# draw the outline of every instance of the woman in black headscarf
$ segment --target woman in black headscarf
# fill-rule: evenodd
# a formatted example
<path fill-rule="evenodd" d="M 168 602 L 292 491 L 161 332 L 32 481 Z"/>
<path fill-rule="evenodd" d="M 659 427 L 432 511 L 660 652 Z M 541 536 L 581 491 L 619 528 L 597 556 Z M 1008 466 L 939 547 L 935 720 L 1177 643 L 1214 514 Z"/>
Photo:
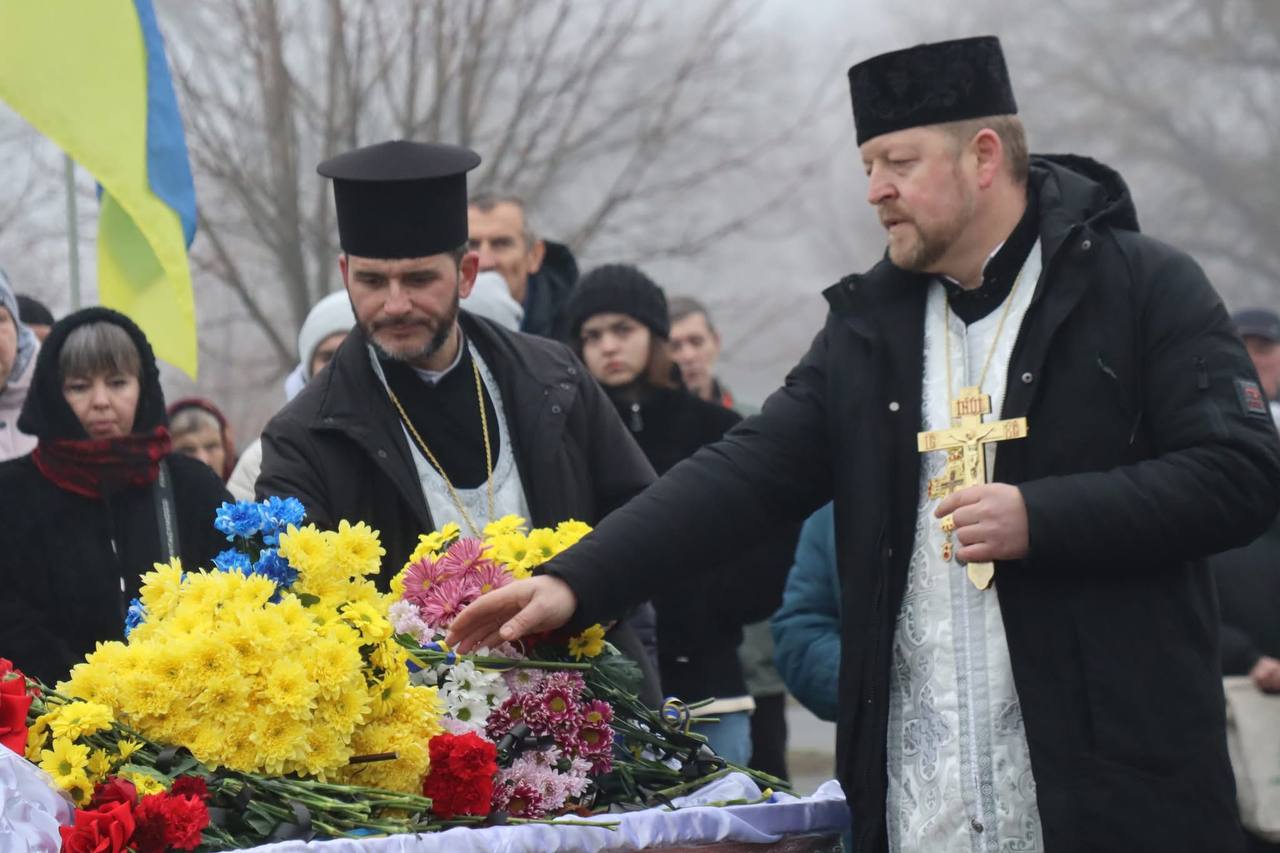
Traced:
<path fill-rule="evenodd" d="M 203 463 L 172 452 L 158 370 L 152 350 L 141 330 L 125 316 L 105 308 L 87 308 L 56 322 L 39 354 L 32 383 L 19 420 L 19 428 L 39 439 L 31 454 L 0 464 L 0 654 L 26 673 L 50 682 L 60 679 L 100 641 L 123 638 L 128 603 L 138 594 L 141 574 L 176 556 L 190 569 L 205 565 L 227 544 L 212 527 L 216 508 L 229 498 L 218 476 Z"/>

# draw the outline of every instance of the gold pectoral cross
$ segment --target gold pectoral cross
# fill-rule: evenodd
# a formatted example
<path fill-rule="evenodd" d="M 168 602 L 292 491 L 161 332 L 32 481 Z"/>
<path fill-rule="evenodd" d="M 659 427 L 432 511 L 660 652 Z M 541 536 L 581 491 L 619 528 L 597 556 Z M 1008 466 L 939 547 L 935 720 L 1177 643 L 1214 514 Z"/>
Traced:
<path fill-rule="evenodd" d="M 966 387 L 950 402 L 952 424 L 951 428 L 918 433 L 918 448 L 921 453 L 944 450 L 948 452 L 946 466 L 941 476 L 931 479 L 928 486 L 929 497 L 940 499 L 963 488 L 987 482 L 985 444 L 1026 437 L 1028 431 L 1026 417 L 984 423 L 983 416 L 991 412 L 991 399 L 977 387 Z M 967 566 L 968 577 L 978 589 L 985 589 L 990 585 L 995 568 L 992 562 L 976 563 L 970 562 Z M 942 520 L 941 527 L 947 538 L 942 550 L 943 560 L 952 560 L 954 550 L 951 538 L 955 520 L 949 515 Z"/>

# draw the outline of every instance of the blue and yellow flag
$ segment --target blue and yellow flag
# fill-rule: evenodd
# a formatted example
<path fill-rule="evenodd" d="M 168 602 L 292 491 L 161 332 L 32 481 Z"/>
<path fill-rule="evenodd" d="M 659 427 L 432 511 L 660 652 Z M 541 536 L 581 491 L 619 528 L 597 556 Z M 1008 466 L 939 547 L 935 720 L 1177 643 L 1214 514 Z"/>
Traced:
<path fill-rule="evenodd" d="M 196 325 L 187 249 L 195 235 L 196 213 L 195 194 L 184 135 L 161 36 L 150 0 L 0 0 L 0 98 L 95 177 L 102 190 L 98 237 L 98 290 L 101 303 L 131 316 L 145 332 L 157 355 L 195 377 L 197 367 Z"/>

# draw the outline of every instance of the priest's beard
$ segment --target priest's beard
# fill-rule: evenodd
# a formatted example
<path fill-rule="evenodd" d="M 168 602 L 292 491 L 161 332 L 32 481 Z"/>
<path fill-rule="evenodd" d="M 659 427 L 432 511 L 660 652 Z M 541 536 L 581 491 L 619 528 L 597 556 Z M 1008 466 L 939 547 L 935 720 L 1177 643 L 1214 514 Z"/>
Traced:
<path fill-rule="evenodd" d="M 452 303 L 442 316 L 433 322 L 421 320 L 402 320 L 375 322 L 362 330 L 380 359 L 403 362 L 413 365 L 421 363 L 436 353 L 448 343 L 454 332 L 459 312 L 460 298 L 457 288 L 455 290 Z M 389 351 L 377 342 L 375 335 L 379 330 L 404 326 L 421 326 L 433 329 L 431 337 L 425 345 L 415 350 Z"/>
<path fill-rule="evenodd" d="M 891 262 L 900 269 L 912 272 L 936 272 L 935 267 L 958 240 L 972 219 L 976 205 L 974 195 L 962 184 L 957 181 L 958 190 L 954 213 L 932 224 L 924 224 L 901 211 L 881 210 L 881 219 L 904 218 L 905 222 L 903 228 L 913 232 L 909 239 L 890 240 L 889 253 Z"/>

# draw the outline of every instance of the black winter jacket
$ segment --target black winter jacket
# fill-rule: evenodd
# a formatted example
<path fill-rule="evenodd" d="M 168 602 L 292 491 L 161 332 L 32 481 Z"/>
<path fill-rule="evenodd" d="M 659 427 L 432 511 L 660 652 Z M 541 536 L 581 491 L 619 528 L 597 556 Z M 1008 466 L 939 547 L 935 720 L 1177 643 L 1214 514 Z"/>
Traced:
<path fill-rule="evenodd" d="M 153 487 L 132 488 L 98 500 L 64 490 L 43 475 L 29 455 L 0 464 L 0 602 L 0 657 L 9 657 L 21 670 L 50 684 L 62 678 L 101 641 L 122 639 L 128 602 L 139 593 L 141 575 L 164 557 Z M 20 423 L 23 430 L 42 439 L 87 437 L 62 395 L 58 358 L 67 334 L 82 324 L 105 319 L 129 331 L 142 357 L 142 381 L 133 431 L 143 433 L 167 422 L 156 363 L 150 347 L 138 327 L 116 312 L 95 308 L 76 313 L 55 324 L 42 349 Z M 218 475 L 201 462 L 173 452 L 164 458 L 171 475 L 177 522 L 178 553 L 187 568 L 207 567 L 228 542 L 213 527 L 215 511 L 229 497 Z"/>
<path fill-rule="evenodd" d="M 659 667 L 664 692 L 687 701 L 745 696 L 748 692 L 737 650 L 742 641 L 742 625 L 767 617 L 781 604 L 781 593 L 798 534 L 795 525 L 782 525 L 782 530 L 720 560 L 724 570 L 689 574 L 655 592 L 652 599 L 657 612 Z M 629 388 L 621 392 L 607 390 L 622 419 L 659 475 L 720 438 L 742 419 L 736 412 L 700 399 L 682 389 Z"/>
<path fill-rule="evenodd" d="M 578 266 L 573 254 L 565 244 L 545 240 L 545 253 L 542 265 L 538 272 L 529 277 L 524 305 L 524 314 L 520 330 L 526 333 L 562 341 L 567 332 L 564 326 L 563 309 L 578 279 Z"/>
<path fill-rule="evenodd" d="M 1215 594 L 1203 557 L 1251 540 L 1274 518 L 1280 505 L 1280 443 L 1267 412 L 1254 412 L 1245 392 L 1257 376 L 1217 294 L 1189 256 L 1141 234 L 1127 190 L 1116 172 L 1082 157 L 1033 158 L 1044 269 L 1012 354 L 1002 416 L 1028 416 L 1030 437 L 1001 446 L 993 478 L 1020 486 L 1029 515 L 1030 555 L 996 567 L 996 583 L 1029 746 L 1047 851 L 1229 851 L 1242 844 L 1225 741 Z M 914 539 L 920 471 L 919 432 L 926 277 L 905 273 L 884 260 L 865 275 L 850 276 L 825 292 L 832 310 L 809 351 L 758 415 L 676 468 L 546 570 L 567 580 L 579 598 L 578 619 L 596 619 L 648 594 L 748 530 L 807 515 L 833 497 L 843 612 L 837 769 L 853 811 L 856 850 L 885 851 L 887 701 L 892 642 Z"/>
<path fill-rule="evenodd" d="M 1215 555 L 1209 562 L 1215 578 L 1219 597 L 1222 622 L 1222 666 L 1224 675 L 1247 675 L 1263 655 L 1280 659 L 1280 519 L 1276 519 L 1259 538 L 1241 548 Z"/>
<path fill-rule="evenodd" d="M 397 413 L 373 371 L 364 334 L 357 327 L 336 353 L 332 363 L 268 424 L 263 434 L 263 464 L 256 486 L 257 496 L 295 496 L 307 507 L 308 519 L 323 528 L 335 528 L 340 520 L 363 521 L 380 532 L 385 554 L 379 584 L 384 590 L 416 546 L 419 535 L 435 529 Z M 654 472 L 595 381 L 566 345 L 509 330 L 463 311 L 459 318 L 468 341 L 478 349 L 497 380 L 510 429 L 515 459 L 535 528 L 574 519 L 593 525 L 654 481 Z M 658 700 L 658 682 L 634 633 L 628 628 L 609 637 L 648 670 L 647 700 Z"/>

